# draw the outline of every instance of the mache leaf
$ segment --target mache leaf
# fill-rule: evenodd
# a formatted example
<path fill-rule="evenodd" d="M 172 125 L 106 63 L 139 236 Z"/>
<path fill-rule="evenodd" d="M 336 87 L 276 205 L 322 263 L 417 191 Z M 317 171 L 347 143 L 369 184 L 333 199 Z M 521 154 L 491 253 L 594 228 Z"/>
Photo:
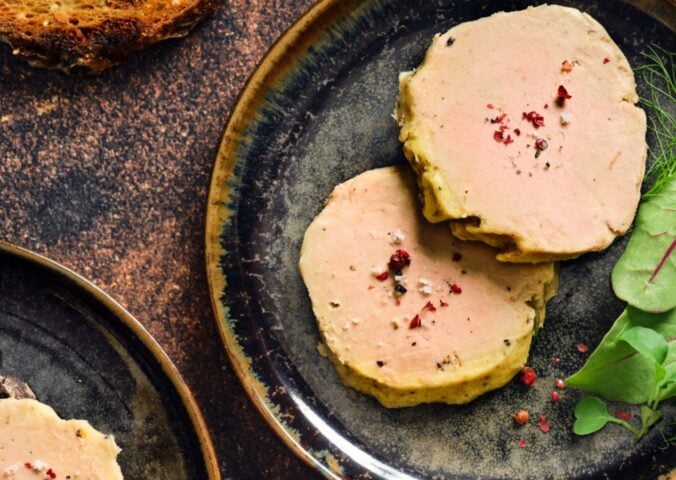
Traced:
<path fill-rule="evenodd" d="M 606 404 L 597 397 L 589 396 L 581 399 L 577 404 L 574 411 L 576 419 L 573 426 L 574 433 L 578 435 L 587 435 L 595 432 L 601 429 L 610 421 L 614 418 L 609 413 Z"/>
<path fill-rule="evenodd" d="M 629 344 L 622 339 L 624 333 L 635 327 L 643 327 L 652 329 L 664 338 L 671 346 L 676 340 L 676 309 L 658 314 L 648 313 L 628 306 L 625 311 L 620 315 L 594 352 L 590 356 L 582 369 L 567 379 L 566 383 L 572 387 L 598 394 L 609 400 L 620 401 L 635 404 L 647 403 L 653 391 L 655 376 L 655 361 L 639 353 Z"/>
<path fill-rule="evenodd" d="M 651 312 L 663 312 L 676 307 L 676 175 L 671 175 L 659 193 L 649 198 L 640 205 L 633 232 L 625 250 L 613 269 L 611 278 L 614 291 L 617 296 L 637 308 Z"/>

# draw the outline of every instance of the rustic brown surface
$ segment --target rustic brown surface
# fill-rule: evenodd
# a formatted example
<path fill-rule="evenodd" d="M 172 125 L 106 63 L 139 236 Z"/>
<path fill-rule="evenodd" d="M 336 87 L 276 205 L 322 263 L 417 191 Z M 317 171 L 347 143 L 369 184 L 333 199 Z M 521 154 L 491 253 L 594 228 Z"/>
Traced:
<path fill-rule="evenodd" d="M 0 238 L 48 256 L 85 276 L 114 297 L 145 325 L 175 362 L 197 399 L 211 430 L 224 478 L 312 478 L 316 476 L 282 444 L 259 416 L 233 374 L 221 345 L 210 307 L 204 266 L 203 231 L 208 180 L 223 126 L 245 80 L 272 43 L 311 4 L 313 0 L 231 0 L 186 39 L 170 41 L 133 56 L 128 62 L 97 77 L 75 78 L 51 71 L 32 69 L 11 55 L 9 47 L 0 47 Z"/>

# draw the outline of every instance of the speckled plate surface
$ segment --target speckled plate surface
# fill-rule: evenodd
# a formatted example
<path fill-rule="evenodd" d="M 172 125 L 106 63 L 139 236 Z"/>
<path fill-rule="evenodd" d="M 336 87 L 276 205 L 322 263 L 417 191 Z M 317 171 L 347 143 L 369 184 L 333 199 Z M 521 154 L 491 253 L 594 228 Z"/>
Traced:
<path fill-rule="evenodd" d="M 555 378 L 567 376 L 580 368 L 587 356 L 575 347 L 580 341 L 595 346 L 624 307 L 611 292 L 608 276 L 626 241 L 619 241 L 605 252 L 562 264 L 560 293 L 549 305 L 546 325 L 535 340 L 529 361 L 541 375 L 534 389 L 514 382 L 465 406 L 428 405 L 388 411 L 371 398 L 343 386 L 329 361 L 317 353 L 319 337 L 309 300 L 297 267 L 303 233 L 334 186 L 368 169 L 405 162 L 391 115 L 397 93 L 399 72 L 418 66 L 433 34 L 501 10 L 524 9 L 530 2 L 461 0 L 425 2 L 397 0 L 347 1 L 325 0 L 302 17 L 272 49 L 247 84 L 226 129 L 212 178 L 207 224 L 207 266 L 216 316 L 228 353 L 246 389 L 264 417 L 292 449 L 328 477 L 335 478 L 583 479 L 594 478 L 632 479 L 653 478 L 676 465 L 674 449 L 666 449 L 661 434 L 673 435 L 675 427 L 664 422 L 636 446 L 625 430 L 613 425 L 589 437 L 576 437 L 571 430 L 577 391 L 563 390 L 560 403 L 552 403 L 549 396 Z M 675 50 L 676 11 L 668 1 L 628 2 L 610 1 L 566 1 L 562 3 L 584 9 L 600 21 L 635 66 L 641 63 L 640 53 L 650 42 Z M 553 428 L 543 434 L 532 422 L 524 428 L 514 427 L 511 414 L 522 407 L 535 416 L 546 415 Z M 676 409 L 673 404 L 664 406 L 665 418 L 673 420 Z M 525 448 L 517 447 L 521 439 L 528 440 Z"/>
<path fill-rule="evenodd" d="M 219 480 L 220 475 L 208 432 L 195 403 L 171 362 L 141 325 L 105 294 L 72 272 L 42 257 L 0 242 L 0 374 L 14 376 L 29 384 L 39 400 L 51 406 L 63 418 L 87 419 L 97 430 L 113 434 L 122 451 L 118 458 L 125 479 Z"/>

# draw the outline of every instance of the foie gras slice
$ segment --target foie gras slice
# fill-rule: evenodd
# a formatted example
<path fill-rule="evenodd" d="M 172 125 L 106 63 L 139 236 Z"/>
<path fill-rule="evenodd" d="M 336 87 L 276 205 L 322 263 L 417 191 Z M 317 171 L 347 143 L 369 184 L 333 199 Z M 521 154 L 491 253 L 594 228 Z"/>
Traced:
<path fill-rule="evenodd" d="M 421 66 L 400 76 L 400 92 L 396 113 L 405 154 L 416 171 L 423 194 L 425 217 L 434 222 L 450 219 L 454 235 L 464 239 L 479 240 L 500 248 L 499 261 L 534 262 L 575 257 L 589 251 L 602 251 L 631 225 L 639 199 L 647 152 L 645 112 L 634 104 L 638 101 L 633 73 L 623 53 L 595 19 L 573 8 L 545 5 L 460 24 L 433 39 Z"/>
<path fill-rule="evenodd" d="M 0 478 L 14 480 L 54 479 L 91 480 L 119 480 L 124 479 L 116 460 L 119 450 L 112 436 L 100 433 L 84 420 L 61 420 L 52 408 L 36 400 L 7 398 L 0 400 Z"/>
<path fill-rule="evenodd" d="M 373 396 L 386 407 L 401 407 L 430 402 L 465 403 L 488 391 L 505 385 L 525 365 L 534 329 L 543 321 L 546 301 L 556 292 L 557 276 L 554 264 L 510 264 L 498 262 L 493 249 L 479 242 L 466 242 L 454 239 L 446 224 L 431 224 L 420 214 L 414 173 L 403 167 L 387 167 L 366 172 L 336 187 L 322 212 L 315 218 L 306 231 L 300 256 L 300 271 L 307 287 L 323 341 L 344 383 Z"/>

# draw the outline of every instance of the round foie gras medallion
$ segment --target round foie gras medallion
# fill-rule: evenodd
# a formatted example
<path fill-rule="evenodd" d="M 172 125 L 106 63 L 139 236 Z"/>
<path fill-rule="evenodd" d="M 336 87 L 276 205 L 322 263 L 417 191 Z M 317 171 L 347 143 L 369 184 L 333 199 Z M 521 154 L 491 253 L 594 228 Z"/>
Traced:
<path fill-rule="evenodd" d="M 501 14 L 458 25 L 443 34 L 435 36 L 419 68 L 401 74 L 399 98 L 396 111 L 404 153 L 416 171 L 424 200 L 424 214 L 431 222 L 450 220 L 454 236 L 468 240 L 480 240 L 499 249 L 498 260 L 512 262 L 536 262 L 577 257 L 586 252 L 603 250 L 630 227 L 639 200 L 647 153 L 645 112 L 635 105 L 638 100 L 633 73 L 624 55 L 597 20 L 575 9 L 550 4 Z"/>
<path fill-rule="evenodd" d="M 508 382 L 525 363 L 535 327 L 543 321 L 546 301 L 556 292 L 557 278 L 555 266 L 551 263 L 533 265 L 501 263 L 495 259 L 495 250 L 479 242 L 466 242 L 454 238 L 446 225 L 429 223 L 420 212 L 414 173 L 403 167 L 387 167 L 366 172 L 336 187 L 323 210 L 307 229 L 301 250 L 300 267 L 328 355 L 347 385 L 374 396 L 386 407 L 404 407 L 428 402 L 465 403 Z"/>

